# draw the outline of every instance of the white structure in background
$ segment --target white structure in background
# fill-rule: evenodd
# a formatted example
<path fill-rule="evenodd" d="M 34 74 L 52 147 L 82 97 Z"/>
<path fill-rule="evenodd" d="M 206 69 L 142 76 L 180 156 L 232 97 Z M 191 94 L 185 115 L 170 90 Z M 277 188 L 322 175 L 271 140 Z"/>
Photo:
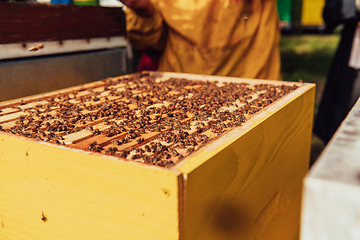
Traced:
<path fill-rule="evenodd" d="M 304 182 L 301 228 L 301 240 L 360 240 L 360 101 L 358 101 L 348 115 L 324 150 L 319 158 L 310 171 Z"/>
<path fill-rule="evenodd" d="M 22 43 L 0 44 L 0 53 L 1 51 L 0 59 L 6 59 L 26 57 L 42 56 L 47 55 L 65 53 L 77 52 L 94 50 L 103 49 L 107 49 L 123 47 L 128 47 L 128 43 L 124 37 L 121 36 L 117 37 L 101 38 L 81 39 L 65 40 L 60 43 L 59 41 L 52 41 L 32 42 L 26 43 L 26 46 Z M 37 51 L 29 51 L 29 49 L 40 44 L 43 44 L 43 48 Z"/>

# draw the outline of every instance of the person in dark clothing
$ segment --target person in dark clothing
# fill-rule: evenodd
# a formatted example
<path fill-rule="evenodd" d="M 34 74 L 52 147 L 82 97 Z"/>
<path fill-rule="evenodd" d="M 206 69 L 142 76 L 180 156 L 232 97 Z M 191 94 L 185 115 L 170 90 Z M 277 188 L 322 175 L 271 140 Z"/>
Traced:
<path fill-rule="evenodd" d="M 314 133 L 326 143 L 328 142 L 348 113 L 354 103 L 351 99 L 354 84 L 356 80 L 358 72 L 356 69 L 349 67 L 349 60 L 353 44 L 352 45 L 355 31 L 358 25 L 359 18 L 356 0 L 326 0 L 325 6 L 323 10 L 323 17 L 327 27 L 333 30 L 334 29 L 341 24 L 345 24 L 341 34 L 341 39 L 339 45 L 332 62 L 330 69 L 328 73 L 327 80 L 323 95 L 317 116 L 314 127 Z"/>

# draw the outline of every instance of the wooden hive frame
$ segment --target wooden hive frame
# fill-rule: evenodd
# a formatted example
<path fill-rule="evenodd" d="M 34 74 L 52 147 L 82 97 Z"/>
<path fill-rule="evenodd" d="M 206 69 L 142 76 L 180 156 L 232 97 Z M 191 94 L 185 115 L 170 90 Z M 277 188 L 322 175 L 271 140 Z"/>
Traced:
<path fill-rule="evenodd" d="M 309 159 L 314 98 L 314 85 L 299 83 L 298 88 L 255 114 L 244 123 L 205 145 L 198 151 L 193 152 L 177 163 L 163 167 L 122 160 L 116 157 L 46 142 L 41 142 L 1 132 L 0 137 L 0 236 L 6 239 L 18 239 L 29 237 L 39 239 L 195 239 L 291 239 L 298 238 L 301 188 L 302 177 L 307 173 Z M 186 74 L 149 72 L 148 75 L 165 79 L 173 77 L 204 81 L 257 83 L 281 85 L 295 85 L 291 83 Z M 2 126 L 11 120 L 3 120 L 9 116 L 15 118 L 17 114 L 11 105 L 19 105 L 21 100 L 7 101 L 0 105 Z M 27 101 L 74 90 L 96 88 L 100 82 L 24 99 L 23 108 L 29 107 Z M 64 137 L 64 144 L 75 144 L 80 138 L 73 139 Z"/>

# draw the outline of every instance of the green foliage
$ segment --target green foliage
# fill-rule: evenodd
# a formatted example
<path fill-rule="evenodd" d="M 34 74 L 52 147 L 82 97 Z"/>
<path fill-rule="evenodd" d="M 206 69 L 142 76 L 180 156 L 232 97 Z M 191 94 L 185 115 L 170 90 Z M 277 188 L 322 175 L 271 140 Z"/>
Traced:
<path fill-rule="evenodd" d="M 318 107 L 326 80 L 327 73 L 340 38 L 339 34 L 334 34 L 330 35 L 298 35 L 282 36 L 280 43 L 281 65 L 281 72 L 283 80 L 288 81 L 297 81 L 300 79 L 306 82 L 315 83 L 316 85 L 315 114 L 317 111 Z"/>
<path fill-rule="evenodd" d="M 283 35 L 280 43 L 281 61 L 281 66 L 282 76 L 284 80 L 295 81 L 301 79 L 307 82 L 319 83 L 324 84 L 328 70 L 330 66 L 332 58 L 337 46 L 339 39 L 339 35 L 335 34 L 333 35 L 306 35 L 284 36 Z"/>

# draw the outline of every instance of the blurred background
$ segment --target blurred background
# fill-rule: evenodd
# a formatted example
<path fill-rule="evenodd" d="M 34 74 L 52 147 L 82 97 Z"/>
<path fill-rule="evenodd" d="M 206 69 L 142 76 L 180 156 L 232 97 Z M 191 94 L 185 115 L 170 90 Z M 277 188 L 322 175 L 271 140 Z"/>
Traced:
<path fill-rule="evenodd" d="M 287 81 L 292 81 L 300 79 L 306 82 L 316 83 L 316 94 L 314 116 L 315 119 L 322 94 L 325 85 L 327 72 L 339 40 L 339 33 L 327 34 L 310 34 L 306 33 L 304 34 L 289 34 L 283 35 L 280 43 L 281 59 L 281 70 L 283 79 Z M 325 144 L 313 134 L 312 144 L 311 163 L 315 161 L 323 149 Z"/>
<path fill-rule="evenodd" d="M 340 38 L 339 34 L 342 27 L 340 27 L 333 32 L 328 32 L 322 18 L 322 11 L 325 4 L 325 0 L 278 0 L 278 10 L 281 23 L 282 32 L 282 36 L 280 44 L 281 62 L 281 71 L 283 80 L 290 81 L 302 80 L 306 82 L 316 83 L 316 94 L 314 116 L 315 119 L 326 80 L 327 73 Z M 312 144 L 311 165 L 317 158 L 324 147 L 324 143 L 313 134 Z"/>

